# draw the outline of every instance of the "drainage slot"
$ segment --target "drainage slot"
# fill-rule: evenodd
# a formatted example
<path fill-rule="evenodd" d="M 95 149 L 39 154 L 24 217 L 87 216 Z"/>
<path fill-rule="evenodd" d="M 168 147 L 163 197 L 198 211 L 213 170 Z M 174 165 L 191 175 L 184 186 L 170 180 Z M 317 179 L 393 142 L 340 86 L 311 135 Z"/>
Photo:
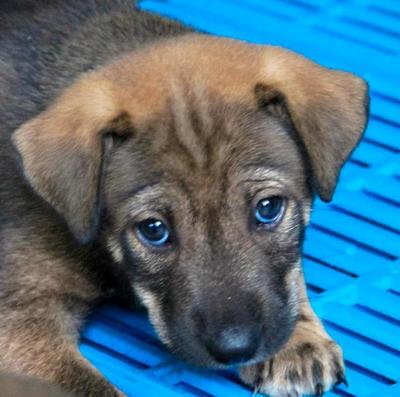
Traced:
<path fill-rule="evenodd" d="M 396 260 L 398 258 L 397 257 L 393 255 L 370 246 L 360 242 L 354 239 L 336 232 L 328 229 L 322 226 L 311 223 L 309 227 L 314 228 L 325 233 L 336 237 L 344 241 L 346 241 L 356 245 L 361 248 L 362 248 L 367 251 L 374 253 L 386 259 L 392 260 Z"/>
<path fill-rule="evenodd" d="M 324 27 L 318 26 L 315 27 L 316 30 L 329 35 L 347 40 L 363 46 L 366 47 L 379 51 L 386 54 L 393 55 L 398 54 L 394 51 L 366 41 L 359 39 L 353 37 L 340 32 L 334 31 Z"/>
<path fill-rule="evenodd" d="M 356 304 L 355 307 L 357 307 L 359 310 L 364 312 L 375 317 L 383 320 L 400 327 L 400 320 L 398 320 L 394 318 L 384 314 L 376 310 L 370 308 L 366 306 L 360 304 Z"/>
<path fill-rule="evenodd" d="M 354 273 L 352 273 L 348 271 L 338 267 L 330 264 L 320 259 L 319 259 L 307 254 L 302 255 L 307 259 L 308 259 L 321 265 L 344 274 L 353 278 L 358 278 L 358 275 Z"/>
<path fill-rule="evenodd" d="M 346 334 L 359 340 L 365 343 L 375 347 L 381 350 L 383 350 L 398 357 L 400 357 L 400 352 L 397 350 L 382 343 L 368 337 L 360 334 L 354 331 L 350 330 L 328 320 L 324 320 L 324 323 L 328 325 L 332 328 L 344 334 Z"/>
<path fill-rule="evenodd" d="M 400 38 L 400 34 L 396 32 L 394 32 L 390 30 L 377 25 L 372 24 L 368 22 L 355 19 L 351 17 L 343 17 L 342 20 L 343 20 L 350 24 L 362 27 L 363 28 L 367 29 L 374 32 L 378 32 L 388 36 L 396 38 Z"/>

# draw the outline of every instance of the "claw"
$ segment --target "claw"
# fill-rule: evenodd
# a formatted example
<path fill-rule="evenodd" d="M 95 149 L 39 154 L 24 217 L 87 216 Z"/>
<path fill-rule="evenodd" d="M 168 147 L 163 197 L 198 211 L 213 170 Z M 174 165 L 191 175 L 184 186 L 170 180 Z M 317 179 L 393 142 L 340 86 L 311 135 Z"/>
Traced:
<path fill-rule="evenodd" d="M 337 386 L 341 384 L 342 382 L 348 389 L 349 385 L 348 382 L 343 372 L 338 372 L 337 375 L 337 383 L 336 381 L 335 386 Z"/>
<path fill-rule="evenodd" d="M 256 397 L 260 390 L 262 385 L 262 382 L 257 382 L 254 387 L 253 394 L 252 392 L 252 397 Z"/>
<path fill-rule="evenodd" d="M 263 383 L 263 379 L 262 375 L 264 371 L 265 367 L 265 365 L 266 364 L 262 363 L 257 366 L 258 375 L 254 385 L 253 394 L 252 392 L 252 397 L 255 397 L 260 391 Z M 271 367 L 271 362 L 270 365 Z"/>
<path fill-rule="evenodd" d="M 324 392 L 324 388 L 322 384 L 318 383 L 316 386 L 315 391 L 315 395 L 318 397 L 319 397 L 323 396 Z"/>

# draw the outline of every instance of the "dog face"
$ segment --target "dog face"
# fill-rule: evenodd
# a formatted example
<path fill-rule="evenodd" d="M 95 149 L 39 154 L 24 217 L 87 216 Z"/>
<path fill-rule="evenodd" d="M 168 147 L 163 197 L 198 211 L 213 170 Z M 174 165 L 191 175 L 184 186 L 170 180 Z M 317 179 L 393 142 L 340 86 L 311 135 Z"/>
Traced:
<path fill-rule="evenodd" d="M 146 306 L 162 340 L 183 357 L 198 364 L 219 366 L 260 360 L 276 352 L 288 339 L 297 317 L 301 246 L 312 198 L 317 193 L 326 201 L 331 198 L 341 166 L 361 136 L 366 122 L 366 86 L 361 80 L 350 74 L 328 70 L 280 48 L 256 46 L 197 35 L 187 35 L 178 40 L 161 42 L 134 53 L 82 78 L 70 88 L 45 112 L 22 126 L 14 135 L 14 142 L 22 158 L 25 174 L 34 189 L 61 213 L 78 240 L 85 243 L 95 237 L 101 222 L 100 240 L 105 241 L 116 262 L 123 266 L 133 288 Z"/>
<path fill-rule="evenodd" d="M 195 358 L 195 362 L 209 365 L 263 357 L 276 351 L 289 335 L 297 313 L 296 287 L 293 281 L 298 268 L 302 236 L 310 202 L 310 194 L 305 175 L 303 161 L 288 125 L 272 110 L 229 103 L 224 98 L 203 92 L 199 99 L 188 87 L 171 99 L 170 108 L 143 127 L 132 139 L 114 147 L 107 170 L 105 185 L 106 203 L 112 224 L 109 233 L 109 245 L 131 270 L 136 291 L 148 307 L 161 336 L 172 348 L 187 359 Z"/>

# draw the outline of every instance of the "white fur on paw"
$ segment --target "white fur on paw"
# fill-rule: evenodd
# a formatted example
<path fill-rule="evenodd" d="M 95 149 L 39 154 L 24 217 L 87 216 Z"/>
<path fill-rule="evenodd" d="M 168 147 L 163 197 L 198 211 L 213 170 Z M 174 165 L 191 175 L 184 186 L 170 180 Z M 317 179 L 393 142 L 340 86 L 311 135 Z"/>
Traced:
<path fill-rule="evenodd" d="M 334 385 L 342 382 L 346 383 L 341 349 L 333 340 L 316 335 L 312 335 L 315 337 L 307 339 L 295 338 L 295 341 L 287 344 L 278 354 L 269 360 L 263 363 L 246 367 L 242 367 L 240 373 L 242 380 L 256 391 L 266 394 L 271 397 L 299 397 L 305 395 L 310 395 L 321 396 Z"/>

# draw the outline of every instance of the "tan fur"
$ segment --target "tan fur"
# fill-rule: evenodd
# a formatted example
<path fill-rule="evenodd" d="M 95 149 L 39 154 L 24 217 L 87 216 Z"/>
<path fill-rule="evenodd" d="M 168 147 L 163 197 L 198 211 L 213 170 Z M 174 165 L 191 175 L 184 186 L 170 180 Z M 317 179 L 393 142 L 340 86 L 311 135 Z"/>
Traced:
<path fill-rule="evenodd" d="M 96 190 L 89 190 L 84 194 L 82 186 L 97 186 L 93 181 L 98 181 L 101 156 L 101 136 L 111 129 L 116 133 L 127 133 L 127 129 L 118 130 L 112 123 L 122 115 L 125 120 L 124 127 L 131 121 L 134 126 L 141 126 L 155 115 L 163 112 L 172 97 L 176 116 L 181 117 L 184 110 L 180 92 L 190 83 L 190 91 L 201 91 L 209 88 L 228 101 L 255 105 L 254 87 L 261 82 L 283 94 L 292 120 L 302 138 L 315 172 L 315 186 L 322 198 L 329 200 L 332 194 L 339 168 L 357 141 L 364 128 L 365 116 L 362 105 L 365 100 L 365 85 L 359 78 L 347 73 L 328 70 L 296 54 L 278 47 L 251 45 L 227 39 L 215 38 L 194 34 L 189 34 L 179 39 L 161 41 L 124 57 L 100 70 L 83 76 L 56 101 L 49 109 L 17 130 L 14 135 L 14 142 L 22 157 L 26 176 L 36 190 L 62 213 L 67 213 L 67 219 L 76 216 L 77 210 L 74 206 L 72 197 L 86 195 L 80 200 L 79 221 L 70 221 L 71 227 L 81 234 L 87 233 L 96 198 Z M 88 170 L 81 181 L 76 181 L 79 191 L 65 202 L 58 197 L 60 186 L 68 185 L 67 181 L 59 181 L 63 166 L 62 156 L 71 158 L 69 162 L 78 163 L 81 157 L 89 158 Z M 331 153 L 331 146 L 339 146 L 338 152 Z M 68 174 L 78 173 L 72 168 Z M 325 163 L 333 163 L 329 168 Z"/>
<path fill-rule="evenodd" d="M 34 149 L 49 139 L 48 151 L 66 145 L 73 145 L 88 151 L 92 154 L 99 151 L 98 133 L 122 113 L 129 115 L 134 125 L 140 125 L 165 108 L 168 97 L 179 90 L 178 81 L 189 83 L 192 90 L 201 90 L 206 86 L 228 100 L 254 104 L 254 87 L 257 83 L 262 82 L 284 93 L 293 112 L 295 123 L 302 130 L 304 121 L 309 115 L 302 114 L 314 103 L 318 105 L 322 101 L 326 110 L 336 109 L 349 125 L 349 129 L 362 130 L 364 123 L 364 115 L 353 110 L 360 108 L 364 97 L 364 83 L 352 74 L 326 69 L 299 55 L 278 47 L 253 45 L 227 39 L 209 37 L 195 34 L 190 34 L 178 40 L 162 41 L 125 57 L 100 70 L 83 76 L 70 88 L 45 112 L 35 119 L 24 124 L 14 135 L 14 140 L 23 157 L 29 178 L 36 178 L 35 170 L 42 170 L 44 164 L 34 164 L 38 159 Z M 305 140 L 312 145 L 311 136 Z M 175 103 L 179 111 L 179 100 Z"/>
<path fill-rule="evenodd" d="M 242 367 L 240 372 L 242 380 L 246 383 L 255 387 L 259 391 L 268 395 L 276 397 L 298 396 L 318 394 L 316 379 L 313 370 L 317 364 L 322 372 L 319 385 L 321 394 L 330 389 L 331 385 L 344 377 L 344 366 L 341 348 L 329 336 L 311 307 L 306 292 L 303 274 L 299 272 L 296 281 L 300 305 L 299 320 L 289 340 L 278 354 L 265 362 L 257 365 Z"/>
<path fill-rule="evenodd" d="M 17 232 L 10 227 L 3 237 L 2 242 L 6 254 L 3 258 L 3 263 L 12 263 L 13 273 L 9 273 L 7 280 L 0 280 L 0 294 L 3 300 L 3 311 L 0 321 L 0 369 L 17 374 L 32 376 L 52 383 L 70 387 L 70 381 L 76 372 L 82 375 L 82 385 L 75 385 L 76 391 L 85 386 L 83 382 L 96 382 L 100 385 L 108 384 L 93 366 L 82 357 L 77 348 L 78 335 L 77 331 L 84 313 L 76 313 L 65 306 L 69 299 L 85 302 L 99 297 L 100 289 L 89 281 L 83 269 L 77 272 L 70 258 L 57 252 L 57 248 L 63 250 L 63 247 L 52 246 L 52 250 L 48 249 L 47 244 L 53 225 L 49 222 L 46 227 L 50 230 L 42 230 L 37 234 L 24 234 L 21 230 Z M 118 393 L 114 391 L 109 396 L 118 397 Z M 93 397 L 97 397 L 95 387 L 93 387 Z M 27 263 L 26 258 L 31 258 Z"/>
<path fill-rule="evenodd" d="M 156 295 L 142 287 L 136 285 L 135 291 L 138 296 L 143 304 L 151 313 L 151 321 L 153 325 L 157 330 L 159 336 L 162 341 L 169 347 L 170 342 L 168 332 L 165 327 L 161 313 L 161 304 L 157 299 Z"/>
<path fill-rule="evenodd" d="M 0 396 L 5 397 L 74 397 L 70 394 L 67 394 L 61 391 L 58 387 L 51 385 L 39 382 L 32 378 L 26 377 L 22 377 L 11 374 L 0 374 Z"/>

